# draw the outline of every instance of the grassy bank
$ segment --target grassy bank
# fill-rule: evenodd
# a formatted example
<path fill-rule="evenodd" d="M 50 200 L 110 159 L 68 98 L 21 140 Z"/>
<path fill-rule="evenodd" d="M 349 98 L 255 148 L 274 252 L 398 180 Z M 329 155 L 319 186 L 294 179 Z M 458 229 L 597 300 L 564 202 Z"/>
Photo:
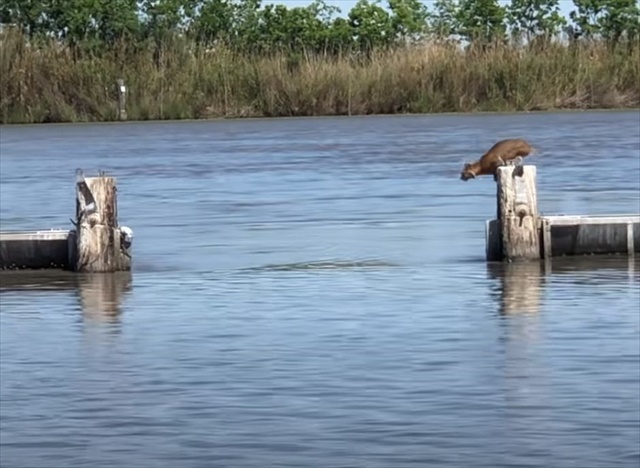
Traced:
<path fill-rule="evenodd" d="M 370 61 L 302 54 L 295 60 L 289 57 L 247 57 L 223 50 L 199 51 L 183 43 L 168 46 L 158 61 L 150 49 L 127 54 L 115 52 L 75 60 L 67 48 L 53 44 L 37 48 L 29 46 L 19 35 L 2 38 L 1 88 L 0 117 L 3 123 L 60 122 L 114 120 L 116 113 L 115 79 L 123 76 L 128 86 L 127 109 L 129 120 L 203 118 L 255 116 L 288 116 L 538 110 L 585 108 L 622 108 L 639 106 L 640 48 L 638 44 L 613 51 L 602 44 L 565 46 L 552 45 L 539 52 L 524 51 L 509 47 L 466 53 L 446 45 L 428 45 L 374 54 Z"/>

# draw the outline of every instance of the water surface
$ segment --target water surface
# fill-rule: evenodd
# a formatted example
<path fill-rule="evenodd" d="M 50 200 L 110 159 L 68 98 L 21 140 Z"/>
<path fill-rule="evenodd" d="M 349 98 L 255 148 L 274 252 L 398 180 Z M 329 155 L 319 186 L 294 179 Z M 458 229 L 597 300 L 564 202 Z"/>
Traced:
<path fill-rule="evenodd" d="M 3 468 L 136 466 L 141 467 L 529 467 L 636 468 L 640 462 L 640 262 L 624 258 L 555 260 L 550 271 L 535 265 L 488 265 L 484 260 L 484 221 L 495 216 L 495 185 L 490 178 L 461 182 L 459 169 L 501 138 L 523 136 L 537 147 L 539 206 L 544 214 L 608 214 L 640 212 L 640 117 L 636 111 L 503 115 L 413 116 L 27 126 L 0 127 L 0 221 L 2 229 L 69 228 L 74 211 L 74 171 L 79 166 L 92 175 L 102 168 L 118 178 L 120 222 L 134 229 L 134 269 L 129 274 L 82 276 L 47 273 L 0 275 L 0 464 Z"/>

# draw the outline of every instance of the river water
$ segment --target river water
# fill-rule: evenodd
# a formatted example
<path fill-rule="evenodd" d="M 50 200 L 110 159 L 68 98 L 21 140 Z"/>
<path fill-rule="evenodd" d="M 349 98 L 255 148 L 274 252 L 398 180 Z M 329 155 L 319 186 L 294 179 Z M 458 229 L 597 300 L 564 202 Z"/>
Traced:
<path fill-rule="evenodd" d="M 626 258 L 555 260 L 550 271 L 535 265 L 496 266 L 484 262 L 484 221 L 495 216 L 495 184 L 489 177 L 465 182 L 458 179 L 461 166 L 504 137 L 523 136 L 537 147 L 539 206 L 544 214 L 623 214 L 640 212 L 640 115 L 635 111 L 512 114 L 370 117 L 24 126 L 0 127 L 0 220 L 2 230 L 68 228 L 74 212 L 74 170 L 79 167 L 92 176 L 102 169 L 118 178 L 119 219 L 134 230 L 134 270 L 129 274 L 82 277 L 49 273 L 0 276 L 0 465 L 4 468 L 79 467 L 472 467 L 637 468 L 640 462 L 640 263 Z"/>

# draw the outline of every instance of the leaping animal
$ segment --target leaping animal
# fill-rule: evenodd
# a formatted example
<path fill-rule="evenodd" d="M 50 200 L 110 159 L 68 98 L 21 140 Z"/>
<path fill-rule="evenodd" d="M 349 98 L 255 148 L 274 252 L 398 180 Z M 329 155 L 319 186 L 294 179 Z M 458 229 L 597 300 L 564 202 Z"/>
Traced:
<path fill-rule="evenodd" d="M 493 145 L 478 161 L 465 164 L 459 178 L 464 181 L 475 178 L 482 175 L 492 175 L 495 181 L 497 178 L 497 167 L 513 164 L 517 165 L 522 163 L 522 159 L 530 154 L 535 153 L 535 149 L 526 141 L 520 138 L 502 140 Z"/>

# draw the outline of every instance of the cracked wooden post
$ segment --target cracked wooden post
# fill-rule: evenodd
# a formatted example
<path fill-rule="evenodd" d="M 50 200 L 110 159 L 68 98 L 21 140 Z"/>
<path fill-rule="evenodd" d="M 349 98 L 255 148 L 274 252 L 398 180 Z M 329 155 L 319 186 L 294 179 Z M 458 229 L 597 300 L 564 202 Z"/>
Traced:
<path fill-rule="evenodd" d="M 518 260 L 540 260 L 540 243 L 539 218 L 537 204 L 536 181 L 536 167 L 529 165 L 524 166 L 503 166 L 498 168 L 497 175 L 498 216 L 502 245 L 502 255 L 504 259 L 509 261 Z"/>
<path fill-rule="evenodd" d="M 126 271 L 131 269 L 131 259 L 129 250 L 132 234 L 129 228 L 118 226 L 116 178 L 101 175 L 97 177 L 85 177 L 79 168 L 76 172 L 76 231 L 75 235 L 76 245 L 74 254 L 75 260 L 75 271 L 95 273 L 104 272 Z"/>

